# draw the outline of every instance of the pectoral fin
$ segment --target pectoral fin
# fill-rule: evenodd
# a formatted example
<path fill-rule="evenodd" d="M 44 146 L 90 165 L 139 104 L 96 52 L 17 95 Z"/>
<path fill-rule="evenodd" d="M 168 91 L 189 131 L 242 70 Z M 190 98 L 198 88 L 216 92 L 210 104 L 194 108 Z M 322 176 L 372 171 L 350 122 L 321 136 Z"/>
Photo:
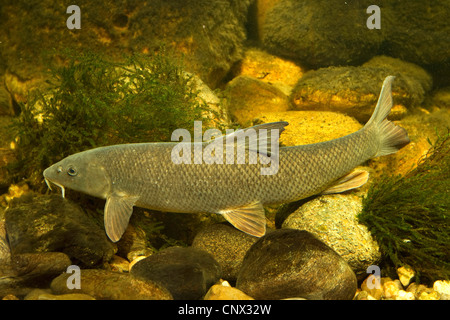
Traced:
<path fill-rule="evenodd" d="M 360 187 L 366 183 L 369 177 L 369 173 L 364 170 L 354 170 L 340 179 L 334 184 L 329 188 L 322 192 L 322 194 L 328 194 L 339 193 Z"/>
<path fill-rule="evenodd" d="M 129 220 L 133 211 L 133 207 L 139 197 L 129 196 L 110 195 L 107 199 L 104 211 L 104 219 L 105 229 L 108 236 L 113 242 L 117 242 L 121 237 L 125 231 L 128 225 Z"/>
<path fill-rule="evenodd" d="M 259 202 L 255 202 L 248 205 L 241 207 L 223 210 L 218 213 L 223 215 L 225 219 L 238 229 L 253 236 L 260 237 L 264 235 L 266 230 L 266 220 L 263 205 Z"/>

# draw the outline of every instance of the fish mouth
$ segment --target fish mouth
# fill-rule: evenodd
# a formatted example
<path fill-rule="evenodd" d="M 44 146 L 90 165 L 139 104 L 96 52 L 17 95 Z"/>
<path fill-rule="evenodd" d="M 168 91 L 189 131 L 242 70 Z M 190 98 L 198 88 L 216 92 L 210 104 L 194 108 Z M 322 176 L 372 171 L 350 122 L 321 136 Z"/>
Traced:
<path fill-rule="evenodd" d="M 62 197 L 65 198 L 65 187 L 62 185 L 48 179 L 44 177 L 45 182 L 47 186 L 50 189 L 48 190 L 52 190 L 51 186 L 51 182 L 52 183 L 59 187 L 60 189 L 61 187 Z"/>

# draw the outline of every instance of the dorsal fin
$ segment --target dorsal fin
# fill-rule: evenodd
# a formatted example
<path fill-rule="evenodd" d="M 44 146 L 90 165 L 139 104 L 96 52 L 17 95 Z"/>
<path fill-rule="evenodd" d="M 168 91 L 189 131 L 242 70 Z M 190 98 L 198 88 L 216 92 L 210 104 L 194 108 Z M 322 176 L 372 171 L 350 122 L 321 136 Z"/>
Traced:
<path fill-rule="evenodd" d="M 273 142 L 279 144 L 279 137 L 289 123 L 284 121 L 280 121 L 278 122 L 274 122 L 261 124 L 254 126 L 238 130 L 230 134 L 221 136 L 213 140 L 210 144 L 222 143 L 229 144 L 235 143 L 236 148 L 244 146 L 248 150 L 262 153 L 262 154 L 270 156 L 271 148 L 271 130 L 278 130 L 278 134 L 276 136 L 277 141 Z M 243 139 L 243 137 L 252 135 L 254 133 L 253 139 Z M 266 130 L 266 134 L 261 134 L 264 133 L 260 130 Z M 265 146 L 267 147 L 261 150 L 261 146 Z"/>

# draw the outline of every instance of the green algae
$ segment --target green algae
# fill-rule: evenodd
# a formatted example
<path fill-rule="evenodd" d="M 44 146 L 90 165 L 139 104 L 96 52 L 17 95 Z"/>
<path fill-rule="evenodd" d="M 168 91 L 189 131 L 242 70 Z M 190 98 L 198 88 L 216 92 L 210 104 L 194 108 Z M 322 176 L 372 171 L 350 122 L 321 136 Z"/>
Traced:
<path fill-rule="evenodd" d="M 371 187 L 368 194 L 363 201 L 363 208 L 358 217 L 360 222 L 366 225 L 378 242 L 384 258 L 384 266 L 390 274 L 395 268 L 406 265 L 411 266 L 416 272 L 416 281 L 432 282 L 439 279 L 450 279 L 450 132 L 438 139 L 424 158 L 420 161 L 416 167 L 404 176 L 386 177 Z"/>
<path fill-rule="evenodd" d="M 50 75 L 47 89 L 42 89 L 31 92 L 27 104 L 20 104 L 21 110 L 20 116 L 13 122 L 12 129 L 17 137 L 16 162 L 9 167 L 14 181 L 26 179 L 36 189 L 44 189 L 42 173 L 45 168 L 69 155 L 92 148 L 113 144 L 164 141 L 169 141 L 172 131 L 178 128 L 193 129 L 193 120 L 203 120 L 202 113 L 206 106 L 197 99 L 197 92 L 179 63 L 172 55 L 162 49 L 152 56 L 134 55 L 121 62 L 115 62 L 97 54 L 87 53 L 76 56 L 71 53 L 65 53 L 66 59 L 62 64 L 49 66 Z"/>

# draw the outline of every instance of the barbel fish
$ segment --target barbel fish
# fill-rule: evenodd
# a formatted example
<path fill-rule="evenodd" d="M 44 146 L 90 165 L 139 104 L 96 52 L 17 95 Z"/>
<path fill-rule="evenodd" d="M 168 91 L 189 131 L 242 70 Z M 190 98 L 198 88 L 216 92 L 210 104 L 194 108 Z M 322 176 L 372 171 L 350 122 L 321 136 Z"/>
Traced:
<path fill-rule="evenodd" d="M 332 140 L 313 144 L 285 147 L 261 153 L 247 145 L 245 149 L 246 157 L 255 151 L 260 159 L 271 156 L 278 160 L 275 174 L 261 174 L 261 169 L 268 166 L 261 161 L 252 164 L 247 160 L 242 163 L 207 163 L 194 161 L 190 163 L 174 163 L 172 150 L 179 144 L 174 142 L 123 144 L 96 148 L 71 155 L 46 169 L 43 174 L 48 187 L 52 182 L 61 188 L 63 194 L 67 188 L 105 199 L 104 222 L 107 235 L 114 242 L 118 241 L 127 228 L 134 206 L 167 212 L 204 213 L 217 213 L 243 232 L 259 237 L 265 235 L 266 223 L 263 205 L 292 202 L 317 194 L 337 193 L 356 188 L 367 182 L 368 172 L 353 169 L 371 158 L 392 154 L 410 142 L 406 130 L 386 120 L 392 106 L 391 84 L 395 77 L 389 76 L 384 81 L 378 101 L 372 116 L 363 128 L 351 134 Z M 257 133 L 263 129 L 283 131 L 288 122 L 277 122 L 252 127 Z M 227 142 L 236 136 L 231 134 L 221 139 L 200 143 L 204 150 L 212 143 Z M 191 154 L 192 160 L 197 155 Z"/>

